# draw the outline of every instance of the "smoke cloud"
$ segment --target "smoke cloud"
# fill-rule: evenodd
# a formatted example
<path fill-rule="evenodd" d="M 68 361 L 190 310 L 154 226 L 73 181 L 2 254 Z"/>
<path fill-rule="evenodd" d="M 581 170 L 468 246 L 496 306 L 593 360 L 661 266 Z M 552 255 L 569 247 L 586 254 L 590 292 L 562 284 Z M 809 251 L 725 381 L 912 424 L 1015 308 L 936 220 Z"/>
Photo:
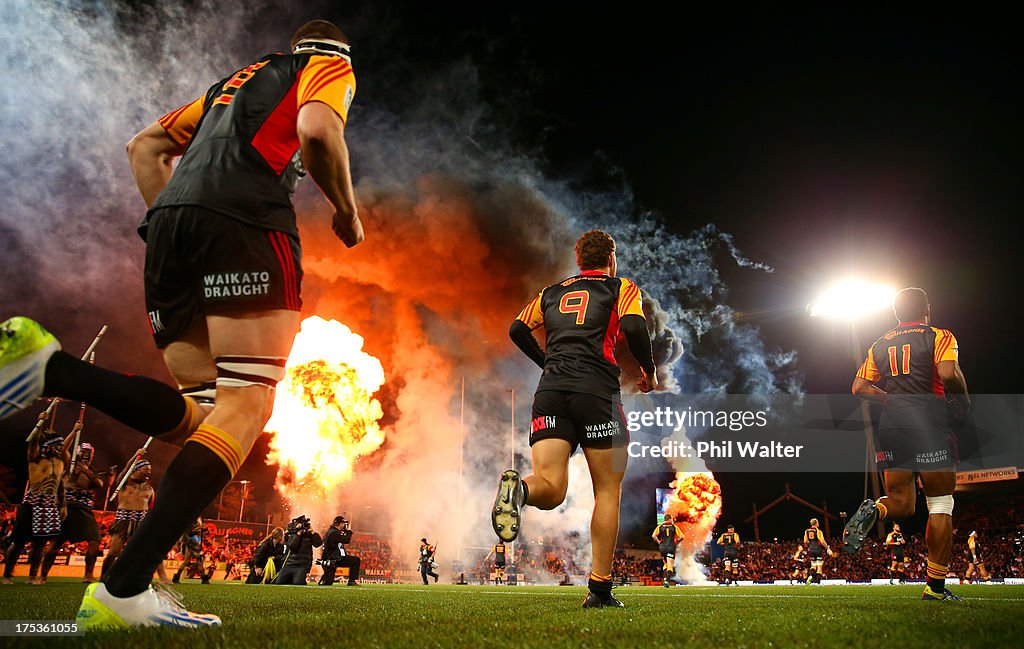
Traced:
<path fill-rule="evenodd" d="M 672 391 L 768 393 L 798 389 L 791 352 L 765 350 L 754 327 L 736 322 L 719 269 L 724 262 L 771 272 L 741 255 L 728 235 L 709 225 L 685 237 L 668 231 L 656 215 L 643 213 L 626 187 L 580 192 L 569 180 L 545 177 L 537 161 L 505 141 L 498 116 L 480 98 L 477 68 L 459 60 L 418 76 L 398 93 L 417 100 L 374 104 L 357 95 L 346 130 L 367 242 L 348 251 L 329 233 L 329 209 L 308 179 L 296 197 L 304 249 L 304 314 L 339 320 L 366 339 L 365 350 L 380 359 L 385 371 L 385 443 L 379 452 L 356 466 L 354 480 L 315 515 L 323 523 L 346 510 L 358 531 L 361 507 L 386 512 L 395 551 L 410 557 L 422 536 L 438 540 L 442 561 L 455 558 L 456 548 L 492 544 L 488 513 L 499 473 L 518 455 L 517 468 L 528 473 L 529 399 L 540 373 L 506 338 L 509 322 L 541 288 L 575 272 L 571 243 L 585 230 L 600 226 L 617 239 L 620 272 L 642 286 L 662 382 Z M 0 241 L 6 260 L 0 295 L 1 303 L 50 325 L 70 349 L 87 344 L 100 324 L 109 323 L 115 344 L 103 343 L 98 363 L 167 378 L 148 337 L 140 282 L 143 247 L 134 230 L 145 209 L 134 187 L 122 147 L 132 134 L 262 53 L 281 49 L 291 27 L 305 19 L 274 2 L 240 8 L 218 3 L 191 3 L 188 11 L 165 3 L 125 15 L 99 2 L 85 11 L 76 3 L 15 1 L 0 8 L 8 36 L 0 45 L 5 78 L 0 86 L 0 138 L 6 150 L 0 161 Z M 589 518 L 593 500 L 584 461 L 573 458 L 568 501 L 556 513 L 527 512 L 523 537 L 577 543 L 579 566 L 587 567 Z M 630 476 L 623 500 L 623 525 L 650 525 L 640 517 L 653 493 L 630 492 Z M 101 418 L 112 431 L 111 446 L 124 456 L 142 439 Z M 359 65 L 354 65 L 361 84 L 386 86 L 389 79 Z M 623 354 L 624 385 L 637 373 Z M 511 390 L 515 390 L 515 449 L 512 445 Z M 273 33 L 261 26 L 267 13 L 276 15 Z M 173 454 L 153 447 L 158 464 Z"/>

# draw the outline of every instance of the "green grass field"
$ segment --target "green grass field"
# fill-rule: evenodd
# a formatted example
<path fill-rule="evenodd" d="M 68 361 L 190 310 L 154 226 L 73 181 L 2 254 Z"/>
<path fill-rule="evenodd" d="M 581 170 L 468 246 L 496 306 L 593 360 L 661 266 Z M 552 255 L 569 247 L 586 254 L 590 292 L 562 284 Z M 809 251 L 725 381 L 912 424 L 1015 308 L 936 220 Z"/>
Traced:
<path fill-rule="evenodd" d="M 616 594 L 628 607 L 623 610 L 583 610 L 579 607 L 585 593 L 582 587 L 379 586 L 343 587 L 264 587 L 221 583 L 208 586 L 190 583 L 177 587 L 191 610 L 218 613 L 224 620 L 223 628 L 198 631 L 146 629 L 110 634 L 28 640 L 1 638 L 0 647 L 44 644 L 48 647 L 130 647 L 134 649 L 294 647 L 417 647 L 653 647 L 865 647 L 1020 647 L 1024 642 L 1024 586 L 953 586 L 966 600 L 959 603 L 921 602 L 921 586 L 861 587 L 689 587 L 667 590 L 656 587 L 616 588 Z M 19 584 L 0 588 L 0 619 L 73 619 L 84 587 L 70 580 L 54 580 L 42 587 Z"/>

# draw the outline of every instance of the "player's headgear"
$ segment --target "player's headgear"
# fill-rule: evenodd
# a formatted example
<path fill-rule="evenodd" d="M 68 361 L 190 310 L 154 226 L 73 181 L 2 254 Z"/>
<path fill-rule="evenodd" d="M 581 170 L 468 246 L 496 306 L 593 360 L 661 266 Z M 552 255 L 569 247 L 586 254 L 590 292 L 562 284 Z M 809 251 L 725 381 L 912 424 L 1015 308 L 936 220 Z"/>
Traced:
<path fill-rule="evenodd" d="M 151 467 L 151 463 L 147 460 L 143 459 L 136 462 L 131 472 L 134 473 L 144 468 Z"/>
<path fill-rule="evenodd" d="M 291 40 L 291 49 L 294 54 L 313 52 L 340 57 L 351 63 L 350 47 L 347 37 L 338 27 L 329 21 L 321 20 L 313 20 L 303 25 L 296 31 Z"/>

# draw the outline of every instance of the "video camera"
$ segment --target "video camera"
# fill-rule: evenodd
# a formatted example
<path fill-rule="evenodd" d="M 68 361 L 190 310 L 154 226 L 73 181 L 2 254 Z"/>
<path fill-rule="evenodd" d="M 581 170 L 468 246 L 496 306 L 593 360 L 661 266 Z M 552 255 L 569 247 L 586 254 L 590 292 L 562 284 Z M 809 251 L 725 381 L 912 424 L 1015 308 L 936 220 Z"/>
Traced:
<path fill-rule="evenodd" d="M 305 515 L 300 515 L 291 520 L 288 525 L 287 531 L 294 534 L 310 531 L 311 527 L 311 523 L 309 517 Z"/>

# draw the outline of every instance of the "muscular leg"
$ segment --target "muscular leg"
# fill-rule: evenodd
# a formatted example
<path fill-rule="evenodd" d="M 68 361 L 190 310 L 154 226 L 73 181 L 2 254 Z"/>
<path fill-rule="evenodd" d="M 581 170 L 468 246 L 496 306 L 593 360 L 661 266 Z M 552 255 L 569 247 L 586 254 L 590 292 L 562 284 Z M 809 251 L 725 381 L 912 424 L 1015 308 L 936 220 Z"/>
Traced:
<path fill-rule="evenodd" d="M 25 540 L 16 537 L 8 547 L 5 556 L 5 565 L 3 577 L 4 583 L 11 583 L 14 568 L 24 548 Z"/>
<path fill-rule="evenodd" d="M 951 514 L 929 512 L 926 530 L 926 541 L 928 548 L 928 583 L 932 590 L 941 593 L 944 588 L 944 581 L 948 568 L 952 547 L 953 528 Z M 954 470 L 922 472 L 920 475 L 925 494 L 930 498 L 953 495 L 956 484 L 956 475 Z"/>
<path fill-rule="evenodd" d="M 112 535 L 109 542 L 108 551 L 104 558 L 101 568 L 101 579 L 107 575 L 114 564 L 124 546 L 124 538 L 119 535 Z"/>
<path fill-rule="evenodd" d="M 123 551 L 124 559 L 113 566 L 107 578 L 107 588 L 114 597 L 130 597 L 145 590 L 155 569 L 180 536 L 195 520 L 232 478 L 271 414 L 274 390 L 264 385 L 250 385 L 242 387 L 218 387 L 215 406 L 198 430 L 192 435 L 164 474 L 154 506 Z M 240 356 L 287 357 L 298 326 L 299 312 L 283 310 L 206 317 L 212 356 Z M 186 368 L 168 367 L 176 377 L 195 378 L 195 365 Z M 167 359 L 173 363 L 177 357 L 172 354 Z"/>
<path fill-rule="evenodd" d="M 62 536 L 55 539 L 50 542 L 44 555 L 41 570 L 41 576 L 45 579 L 52 567 L 57 555 L 67 539 Z"/>
<path fill-rule="evenodd" d="M 916 502 L 916 492 L 914 482 L 914 472 L 906 470 L 887 470 L 884 475 L 887 495 L 876 501 L 879 508 L 879 520 L 890 519 L 902 520 L 914 515 Z"/>
<path fill-rule="evenodd" d="M 568 484 L 568 463 L 572 448 L 569 442 L 562 439 L 548 438 L 537 441 L 532 448 L 533 467 L 534 473 L 524 478 L 528 491 L 528 504 L 543 510 L 551 510 L 561 505 L 565 498 Z"/>
<path fill-rule="evenodd" d="M 592 571 L 595 575 L 610 578 L 619 524 L 619 511 L 622 481 L 626 464 L 625 447 L 604 449 L 583 448 L 592 480 L 595 501 L 591 524 L 591 532 L 593 563 Z"/>
<path fill-rule="evenodd" d="M 41 577 L 37 577 L 39 571 L 47 541 L 35 538 L 32 542 L 32 548 L 30 552 L 29 563 L 29 583 L 41 584 L 45 583 L 45 579 Z"/>
<path fill-rule="evenodd" d="M 91 582 L 95 580 L 94 575 L 95 564 L 99 553 L 99 540 L 89 542 L 85 556 L 85 566 L 83 578 L 83 581 L 87 582 Z"/>

